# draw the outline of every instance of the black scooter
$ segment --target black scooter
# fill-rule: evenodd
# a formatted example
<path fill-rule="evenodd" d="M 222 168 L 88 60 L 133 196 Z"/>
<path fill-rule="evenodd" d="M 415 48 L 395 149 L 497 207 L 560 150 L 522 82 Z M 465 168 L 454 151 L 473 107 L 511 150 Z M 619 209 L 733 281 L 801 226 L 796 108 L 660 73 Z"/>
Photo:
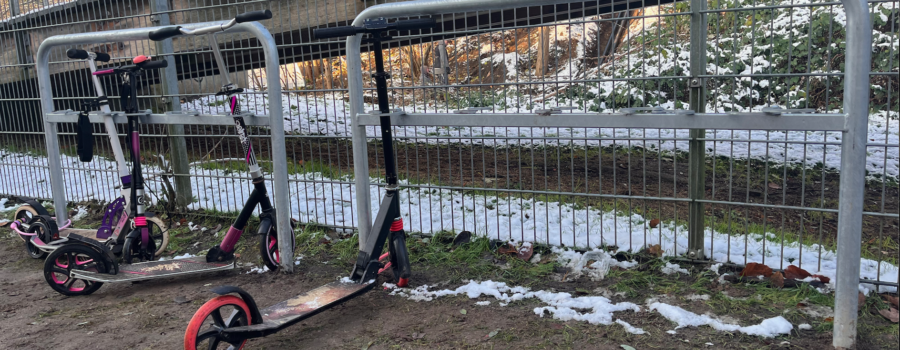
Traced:
<path fill-rule="evenodd" d="M 185 350 L 194 350 L 199 348 L 217 349 L 219 345 L 231 344 L 229 349 L 241 349 L 248 339 L 267 336 L 371 290 L 376 283 L 377 274 L 388 268 L 392 269 L 394 282 L 401 286 L 406 286 L 411 271 L 399 203 L 399 188 L 391 132 L 390 110 L 388 102 L 387 81 L 389 75 L 384 68 L 382 42 L 389 39 L 385 34 L 392 30 L 410 30 L 432 28 L 436 22 L 432 19 L 417 19 L 392 22 L 381 19 L 366 20 L 364 27 L 349 26 L 314 30 L 314 35 L 317 39 L 341 37 L 362 33 L 369 34 L 367 42 L 373 45 L 376 67 L 375 80 L 380 114 L 382 142 L 386 174 L 386 191 L 377 216 L 363 249 L 359 251 L 356 263 L 350 277 L 340 281 L 333 282 L 260 310 L 249 293 L 235 286 L 224 286 L 213 289 L 218 296 L 205 303 L 194 315 L 189 324 L 184 337 Z M 391 262 L 385 265 L 380 262 L 388 255 Z M 388 242 L 388 254 L 382 255 L 383 247 Z M 223 310 L 227 317 L 223 319 Z"/>

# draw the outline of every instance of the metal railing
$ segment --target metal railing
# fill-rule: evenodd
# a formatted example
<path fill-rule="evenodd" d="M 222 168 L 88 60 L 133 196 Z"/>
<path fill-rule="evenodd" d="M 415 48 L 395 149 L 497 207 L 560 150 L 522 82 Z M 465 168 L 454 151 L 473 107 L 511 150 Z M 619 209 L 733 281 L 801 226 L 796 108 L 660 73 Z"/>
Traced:
<path fill-rule="evenodd" d="M 558 245 L 638 250 L 658 243 L 670 254 L 737 263 L 760 262 L 779 269 L 792 265 L 846 276 L 834 252 L 860 250 L 868 289 L 896 290 L 898 277 L 900 124 L 897 1 L 771 1 L 581 1 L 495 1 L 489 11 L 454 8 L 430 13 L 440 23 L 435 30 L 397 34 L 388 53 L 393 105 L 409 114 L 396 119 L 395 133 L 408 230 L 428 233 L 468 230 L 491 238 L 535 241 Z M 0 41 L 10 49 L 0 54 L 0 194 L 49 198 L 39 107 L 29 55 L 44 37 L 58 33 L 155 26 L 165 20 L 178 24 L 220 20 L 249 10 L 271 9 L 277 16 L 264 24 L 274 36 L 282 62 L 283 106 L 292 217 L 300 221 L 364 233 L 372 212 L 364 205 L 379 197 L 381 167 L 376 128 L 352 121 L 355 113 L 373 109 L 373 86 L 359 77 L 373 65 L 364 45 L 361 55 L 342 56 L 356 42 L 310 40 L 312 28 L 348 24 L 379 1 L 173 1 L 162 8 L 153 0 L 83 2 L 56 14 L 0 20 Z M 148 126 L 142 131 L 159 203 L 172 202 L 165 181 L 188 180 L 191 213 L 231 216 L 247 176 L 237 159 L 240 147 L 227 126 L 184 126 L 181 130 Z M 165 55 L 174 69 L 157 82 L 175 75 L 175 84 L 146 85 L 140 90 L 143 106 L 160 112 L 183 108 L 213 114 L 225 109 L 212 95 L 221 83 L 215 81 L 210 51 L 203 41 L 176 37 L 170 50 L 139 41 L 78 48 L 106 50 L 119 59 L 146 53 Z M 56 109 L 73 108 L 92 95 L 83 63 L 68 61 L 59 51 L 51 55 Z M 111 201 L 116 192 L 95 179 L 115 177 L 102 161 L 82 165 L 72 159 L 62 167 L 68 178 L 67 199 Z M 219 37 L 233 76 L 255 84 L 261 57 L 258 44 L 241 35 Z M 849 40 L 861 9 L 872 17 L 864 31 L 873 35 L 870 64 L 850 64 L 863 40 Z M 263 168 L 272 161 L 267 128 L 252 128 Z M 270 109 L 264 83 L 244 96 L 258 114 Z M 59 127 L 62 154 L 74 154 L 73 127 Z M 868 137 L 849 138 L 841 132 L 848 127 L 868 129 Z M 184 161 L 176 161 L 177 139 L 184 139 Z M 839 307 L 835 324 L 847 322 L 848 311 Z M 861 116 L 845 127 L 839 120 L 846 114 Z M 851 140 L 858 155 L 843 160 Z M 109 151 L 98 131 L 99 154 Z M 773 107 L 814 110 L 778 113 Z M 868 76 L 868 88 L 853 90 L 843 86 L 863 84 Z M 858 226 L 860 235 L 838 234 Z M 392 16 L 417 16 L 422 10 Z M 432 59 L 443 51 L 446 62 Z M 862 90 L 870 95 L 860 104 Z"/>

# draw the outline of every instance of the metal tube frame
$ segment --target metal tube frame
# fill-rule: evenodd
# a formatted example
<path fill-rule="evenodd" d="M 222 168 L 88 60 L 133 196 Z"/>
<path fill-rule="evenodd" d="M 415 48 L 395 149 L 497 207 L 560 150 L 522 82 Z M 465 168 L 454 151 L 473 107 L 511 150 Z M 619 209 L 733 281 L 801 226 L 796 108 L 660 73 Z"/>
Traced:
<path fill-rule="evenodd" d="M 51 192 L 58 219 L 64 222 L 67 218 L 65 186 L 60 159 L 59 143 L 56 125 L 61 120 L 46 117 L 55 113 L 49 67 L 49 57 L 53 47 L 141 40 L 149 40 L 148 33 L 163 27 L 146 27 L 111 31 L 58 35 L 47 38 L 41 43 L 36 56 L 36 67 L 41 103 L 49 163 L 50 180 L 52 185 Z M 281 108 L 271 108 L 268 118 L 271 135 L 272 145 L 272 157 L 274 161 L 273 176 L 273 191 L 277 213 L 276 219 L 279 229 L 279 249 L 282 255 L 282 270 L 288 272 L 293 272 L 293 247 L 291 246 L 293 231 L 290 220 L 289 189 L 288 185 L 284 126 Z M 260 43 L 264 52 L 269 98 L 269 103 L 274 106 L 281 106 L 282 95 L 280 81 L 279 58 L 275 41 L 270 32 L 259 22 L 248 22 L 236 25 L 225 32 L 230 33 L 244 32 L 253 35 Z M 178 118 L 173 114 L 147 118 L 147 122 L 162 124 L 191 124 Z M 206 125 L 233 125 L 233 119 L 224 117 L 218 118 L 207 117 L 202 119 Z M 181 25 L 188 29 L 212 26 L 222 22 L 206 22 Z M 66 119 L 69 123 L 75 119 Z"/>
<path fill-rule="evenodd" d="M 734 116 L 726 114 L 662 115 L 647 114 L 607 117 L 593 114 L 594 127 L 629 127 L 719 129 L 775 129 L 793 124 L 794 130 L 820 130 L 827 125 L 821 122 L 803 125 L 795 122 L 807 117 L 828 118 L 827 129 L 843 131 L 842 141 L 838 239 L 838 263 L 833 344 L 836 348 L 851 348 L 855 345 L 857 316 L 857 293 L 859 281 L 863 195 L 865 180 L 866 139 L 867 135 L 869 83 L 871 61 L 872 25 L 866 0 L 842 0 L 847 14 L 847 55 L 846 59 L 844 113 L 835 119 L 819 114 L 807 114 L 802 117 L 782 116 L 775 119 L 752 115 Z M 371 208 L 367 150 L 366 125 L 374 125 L 376 117 L 364 115 L 363 88 L 361 66 L 361 46 L 362 34 L 346 38 L 350 114 L 353 121 L 352 136 L 360 250 L 371 226 Z M 422 0 L 418 1 L 384 4 L 368 8 L 359 14 L 351 25 L 360 27 L 366 19 L 381 17 L 389 18 L 448 14 L 459 12 L 463 9 L 467 12 L 505 9 L 570 2 L 555 0 L 498 0 L 494 1 L 472 0 Z M 425 124 L 441 123 L 446 126 L 488 126 L 499 122 L 494 115 L 489 118 L 460 115 L 416 114 L 416 120 L 428 119 Z M 557 126 L 581 118 L 576 124 L 583 125 L 585 116 L 555 115 L 548 117 L 520 114 L 508 115 L 507 122 L 514 118 L 527 126 L 540 127 L 546 125 Z M 393 117 L 392 122 L 397 126 L 422 124 L 403 117 Z M 679 119 L 693 125 L 681 125 L 659 126 L 659 122 L 668 123 Z M 767 120 L 778 122 L 766 126 Z M 700 13 L 709 11 L 701 8 Z M 836 126 L 842 122 L 844 127 Z"/>
<path fill-rule="evenodd" d="M 860 281 L 862 216 L 865 187 L 865 175 L 866 149 L 868 126 L 869 88 L 872 53 L 872 22 L 869 16 L 869 8 L 867 0 L 842 0 L 847 15 L 846 32 L 846 49 L 844 87 L 844 112 L 847 116 L 847 126 L 842 136 L 840 190 L 838 213 L 837 260 L 833 346 L 839 349 L 849 349 L 855 346 L 857 337 L 858 291 Z"/>

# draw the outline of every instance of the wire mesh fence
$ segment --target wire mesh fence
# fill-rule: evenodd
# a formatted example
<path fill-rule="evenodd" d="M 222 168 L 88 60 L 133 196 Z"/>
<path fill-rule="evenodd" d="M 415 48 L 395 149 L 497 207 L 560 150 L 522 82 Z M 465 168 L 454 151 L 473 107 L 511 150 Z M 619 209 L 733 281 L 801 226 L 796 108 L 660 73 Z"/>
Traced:
<path fill-rule="evenodd" d="M 427 233 L 468 230 L 491 238 L 583 247 L 611 247 L 635 250 L 658 244 L 673 255 L 686 255 L 690 238 L 689 221 L 701 202 L 705 257 L 721 262 L 760 262 L 780 269 L 792 264 L 818 271 L 834 271 L 840 170 L 841 132 L 660 129 L 408 126 L 395 128 L 407 229 Z M 489 119 L 492 113 L 600 113 L 599 118 L 630 108 L 658 108 L 663 111 L 749 112 L 775 106 L 833 114 L 842 110 L 846 18 L 840 2 L 788 0 L 750 1 L 709 1 L 703 9 L 692 9 L 690 2 L 646 1 L 588 1 L 487 12 L 464 12 L 439 16 L 437 29 L 396 35 L 387 54 L 392 105 L 408 112 L 475 112 Z M 274 34 L 282 61 L 283 106 L 269 106 L 258 43 L 243 34 L 218 35 L 233 82 L 250 89 L 241 97 L 247 109 L 262 116 L 271 108 L 284 109 L 293 218 L 349 231 L 357 227 L 346 59 L 342 41 L 316 41 L 311 28 L 348 24 L 361 11 L 382 1 L 230 1 L 206 0 L 140 1 L 18 1 L 0 11 L 0 40 L 7 49 L 0 56 L 0 109 L 3 120 L 0 129 L 0 194 L 49 198 L 45 150 L 32 55 L 43 38 L 58 34 L 154 26 L 165 16 L 174 24 L 223 20 L 242 12 L 270 8 L 277 16 L 263 24 Z M 874 36 L 863 236 L 864 278 L 896 288 L 900 226 L 900 158 L 898 1 L 869 1 Z M 232 216 L 251 191 L 238 142 L 229 126 L 170 127 L 147 125 L 141 133 L 150 189 L 158 205 L 174 212 L 178 178 L 190 180 L 190 211 L 202 215 Z M 182 108 L 224 114 L 225 104 L 214 95 L 223 83 L 204 38 L 175 38 L 171 54 L 150 42 L 108 43 L 78 48 L 112 54 L 111 66 L 141 54 L 172 56 L 178 68 L 177 91 L 163 90 L 159 73 L 151 73 L 140 82 L 141 107 L 159 112 Z M 98 158 L 90 164 L 76 161 L 73 125 L 62 125 L 60 131 L 69 201 L 115 199 L 115 166 L 101 126 L 95 128 Z M 61 49 L 50 56 L 56 108 L 78 110 L 95 96 L 85 63 L 68 60 Z M 691 15 L 705 13 L 705 50 L 693 53 L 706 58 L 704 74 L 692 74 L 692 35 L 700 32 Z M 267 128 L 253 128 L 254 144 L 264 171 L 272 168 Z M 368 147 L 373 198 L 380 198 L 382 167 L 379 147 Z M 184 138 L 187 158 L 178 165 L 172 150 L 174 139 Z M 707 91 L 702 104 L 690 104 L 694 79 Z M 374 87 L 366 81 L 366 109 L 374 109 Z M 118 96 L 116 80 L 103 81 L 109 97 Z M 363 72 L 373 71 L 372 57 L 363 53 Z M 372 145 L 379 143 L 376 127 L 366 131 Z M 691 181 L 701 181 L 703 191 L 692 191 Z"/>

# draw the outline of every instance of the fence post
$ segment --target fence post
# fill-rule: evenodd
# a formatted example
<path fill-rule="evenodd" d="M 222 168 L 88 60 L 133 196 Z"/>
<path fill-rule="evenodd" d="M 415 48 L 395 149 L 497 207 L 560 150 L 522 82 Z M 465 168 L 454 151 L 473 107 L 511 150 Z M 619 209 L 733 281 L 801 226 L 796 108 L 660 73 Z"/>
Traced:
<path fill-rule="evenodd" d="M 837 247 L 837 260 L 833 346 L 838 349 L 849 349 L 855 347 L 857 335 L 858 298 L 860 278 L 861 238 L 863 199 L 865 188 L 866 153 L 872 45 L 872 27 L 867 0 L 842 0 L 847 15 L 846 30 L 846 53 L 844 79 L 844 113 L 846 117 L 846 129 L 842 134 Z"/>
<path fill-rule="evenodd" d="M 192 192 L 189 174 L 189 165 L 185 138 L 179 135 L 184 135 L 184 125 L 167 125 L 170 150 L 170 162 L 174 176 L 175 204 L 179 207 L 185 207 L 191 202 Z M 174 50 L 172 39 L 165 40 L 156 42 L 156 53 L 168 62 L 168 66 L 161 71 L 161 89 L 162 95 L 171 97 L 163 99 L 166 111 L 181 112 L 180 101 L 177 96 L 179 92 L 177 81 L 177 71 L 174 56 Z M 168 0 L 154 0 L 154 20 L 158 26 L 170 25 Z"/>
<path fill-rule="evenodd" d="M 704 245 L 705 215 L 704 204 L 696 201 L 705 198 L 705 141 L 698 139 L 705 138 L 706 129 L 691 129 L 689 136 L 689 196 L 691 200 L 689 207 L 689 224 L 688 257 L 692 259 L 704 259 Z M 700 76 L 706 74 L 707 61 L 706 52 L 707 28 L 707 14 L 700 12 L 707 9 L 707 0 L 691 0 L 690 5 L 691 10 L 690 47 L 690 93 L 689 100 L 691 109 L 698 113 L 705 113 L 706 89 L 704 81 Z"/>
<path fill-rule="evenodd" d="M 433 63 L 435 82 L 440 85 L 445 85 L 449 84 L 449 63 L 446 44 L 446 40 L 441 40 L 434 46 Z"/>

